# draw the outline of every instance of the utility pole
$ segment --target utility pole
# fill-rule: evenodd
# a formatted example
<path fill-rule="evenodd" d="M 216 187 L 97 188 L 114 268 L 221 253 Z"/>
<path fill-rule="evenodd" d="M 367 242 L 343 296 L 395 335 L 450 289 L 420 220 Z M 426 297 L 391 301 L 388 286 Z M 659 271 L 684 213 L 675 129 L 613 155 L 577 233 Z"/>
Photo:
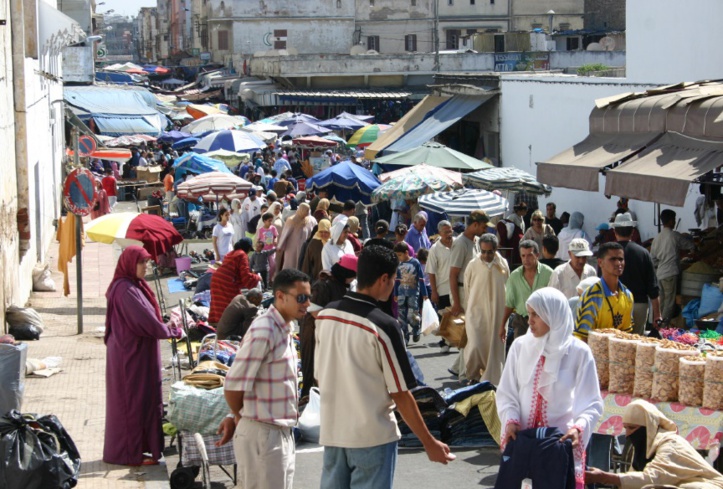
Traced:
<path fill-rule="evenodd" d="M 434 72 L 437 73 L 440 71 L 439 44 L 439 0 L 433 0 L 433 9 L 434 17 L 433 28 L 434 56 Z"/>

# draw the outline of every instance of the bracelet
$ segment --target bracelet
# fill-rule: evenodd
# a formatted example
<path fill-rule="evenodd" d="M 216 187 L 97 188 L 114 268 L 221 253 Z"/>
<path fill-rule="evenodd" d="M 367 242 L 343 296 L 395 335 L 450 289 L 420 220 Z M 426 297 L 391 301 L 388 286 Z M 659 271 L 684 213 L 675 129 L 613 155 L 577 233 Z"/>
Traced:
<path fill-rule="evenodd" d="M 228 418 L 236 419 L 234 418 L 237 417 L 233 414 L 229 414 L 225 417 Z"/>

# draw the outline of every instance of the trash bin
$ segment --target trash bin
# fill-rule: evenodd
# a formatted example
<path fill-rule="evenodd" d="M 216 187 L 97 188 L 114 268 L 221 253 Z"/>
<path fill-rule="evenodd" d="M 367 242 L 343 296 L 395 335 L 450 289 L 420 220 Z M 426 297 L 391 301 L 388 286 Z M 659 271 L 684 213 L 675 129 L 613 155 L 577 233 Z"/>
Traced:
<path fill-rule="evenodd" d="M 0 416 L 14 409 L 19 411 L 21 410 L 24 387 L 25 369 L 27 353 L 27 343 L 23 343 L 16 345 L 0 344 Z"/>

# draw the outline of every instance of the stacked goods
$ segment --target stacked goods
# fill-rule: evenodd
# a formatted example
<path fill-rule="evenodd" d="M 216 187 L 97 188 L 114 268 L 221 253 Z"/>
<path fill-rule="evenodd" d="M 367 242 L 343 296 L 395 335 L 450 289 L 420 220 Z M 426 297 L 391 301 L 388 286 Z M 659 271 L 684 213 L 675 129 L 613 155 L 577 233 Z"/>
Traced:
<path fill-rule="evenodd" d="M 651 398 L 657 401 L 668 402 L 677 401 L 678 397 L 679 371 L 679 361 L 680 357 L 692 355 L 697 350 L 693 347 L 670 341 L 665 341 L 656 348 L 654 374 Z"/>
<path fill-rule="evenodd" d="M 590 330 L 588 337 L 588 344 L 592 352 L 595 363 L 600 386 L 601 389 L 607 389 L 609 384 L 609 341 L 611 337 L 617 336 L 622 334 L 619 330 L 613 329 L 603 329 L 599 330 Z"/>
<path fill-rule="evenodd" d="M 628 335 L 627 337 L 619 336 L 609 337 L 609 391 L 616 393 L 632 394 L 634 389 L 635 379 L 636 350 L 638 342 L 635 336 Z"/>
<path fill-rule="evenodd" d="M 707 355 L 706 360 L 704 379 L 704 389 L 702 406 L 709 409 L 718 410 L 723 410 L 723 353 L 711 353 Z"/>
<path fill-rule="evenodd" d="M 655 360 L 655 352 L 657 347 L 662 341 L 652 338 L 645 338 L 637 342 L 635 362 L 635 377 L 633 395 L 639 397 L 647 399 L 651 397 L 653 381 L 653 375 Z"/>
<path fill-rule="evenodd" d="M 678 396 L 679 402 L 688 406 L 693 406 L 697 407 L 701 406 L 703 402 L 704 384 L 704 375 L 706 362 L 704 357 L 700 355 L 680 357 L 679 372 L 679 387 Z"/>

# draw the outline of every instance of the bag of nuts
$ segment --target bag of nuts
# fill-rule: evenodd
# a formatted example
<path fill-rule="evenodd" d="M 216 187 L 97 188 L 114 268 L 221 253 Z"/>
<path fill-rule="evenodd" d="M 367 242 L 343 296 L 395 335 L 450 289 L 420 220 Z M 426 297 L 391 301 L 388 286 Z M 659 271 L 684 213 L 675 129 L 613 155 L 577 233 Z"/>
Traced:
<path fill-rule="evenodd" d="M 705 372 L 704 377 L 704 389 L 702 406 L 709 409 L 718 410 L 723 410 L 723 353 L 709 353 L 706 358 Z"/>
<path fill-rule="evenodd" d="M 603 329 L 599 330 L 590 330 L 588 337 L 588 345 L 591 349 L 595 364 L 600 385 L 600 389 L 604 390 L 608 388 L 609 380 L 609 339 L 620 332 L 613 329 Z"/>
<path fill-rule="evenodd" d="M 706 362 L 704 357 L 700 355 L 681 357 L 679 361 L 679 383 L 678 398 L 680 403 L 689 406 L 697 407 L 701 406 L 703 401 L 704 381 L 704 375 Z"/>
<path fill-rule="evenodd" d="M 670 402 L 677 401 L 678 397 L 679 371 L 679 358 L 685 356 L 689 356 L 697 350 L 693 347 L 678 343 L 667 341 L 657 347 L 655 355 L 655 363 L 651 399 L 663 402 Z"/>
<path fill-rule="evenodd" d="M 660 340 L 653 338 L 647 338 L 637 341 L 635 363 L 635 376 L 633 396 L 648 399 L 651 397 L 653 381 L 653 372 L 655 361 L 655 351 L 657 346 L 661 344 Z"/>
<path fill-rule="evenodd" d="M 638 340 L 620 337 L 610 337 L 609 342 L 609 391 L 616 393 L 632 394 L 635 382 L 635 371 L 636 351 Z"/>

